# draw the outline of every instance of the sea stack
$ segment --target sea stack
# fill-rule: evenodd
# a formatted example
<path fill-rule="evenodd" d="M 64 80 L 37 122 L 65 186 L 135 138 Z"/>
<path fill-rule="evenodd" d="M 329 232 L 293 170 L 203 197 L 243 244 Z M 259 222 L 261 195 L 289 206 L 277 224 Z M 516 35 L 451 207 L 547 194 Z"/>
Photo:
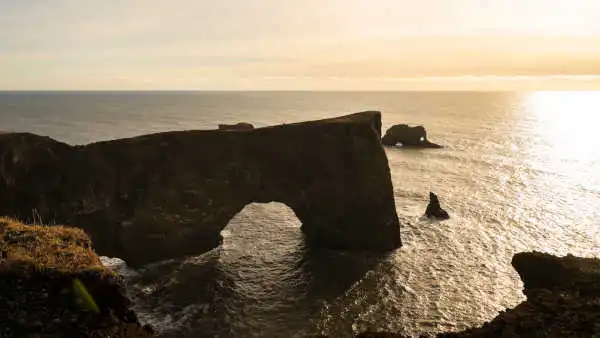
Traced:
<path fill-rule="evenodd" d="M 443 209 L 442 209 L 438 198 L 436 194 L 430 191 L 429 195 L 430 201 L 426 209 L 425 215 L 429 218 L 433 218 L 442 220 L 449 219 L 450 217 L 448 213 Z"/>
<path fill-rule="evenodd" d="M 382 139 L 382 144 L 388 146 L 395 146 L 399 144 L 403 147 L 432 148 L 442 148 L 442 146 L 431 142 L 427 139 L 427 132 L 423 126 L 419 126 L 411 127 L 405 124 L 397 124 L 388 129 Z"/>

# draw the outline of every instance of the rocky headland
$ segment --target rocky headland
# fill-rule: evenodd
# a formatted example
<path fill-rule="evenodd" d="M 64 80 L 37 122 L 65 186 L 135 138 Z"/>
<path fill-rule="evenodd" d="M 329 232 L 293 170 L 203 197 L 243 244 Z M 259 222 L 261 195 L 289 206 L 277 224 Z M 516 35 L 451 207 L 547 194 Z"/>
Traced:
<path fill-rule="evenodd" d="M 381 141 L 383 145 L 392 146 L 401 145 L 402 147 L 423 148 L 442 148 L 442 146 L 438 144 L 430 142 L 427 137 L 427 132 L 423 126 L 419 126 L 411 127 L 405 124 L 398 124 L 389 128 L 386 132 Z"/>
<path fill-rule="evenodd" d="M 102 266 L 98 257 L 93 250 L 89 237 L 80 229 L 60 226 L 51 226 L 25 225 L 7 218 L 0 218 L 0 337 L 150 337 L 154 334 L 151 328 L 140 325 L 135 314 L 130 308 L 131 302 L 126 296 L 122 278 Z"/>
<path fill-rule="evenodd" d="M 132 266 L 193 254 L 200 254 L 218 246 L 222 240 L 220 233 L 230 220 L 249 203 L 278 201 L 289 206 L 301 222 L 306 241 L 314 247 L 354 250 L 387 251 L 401 246 L 399 226 L 387 157 L 381 145 L 381 114 L 377 112 L 364 112 L 343 117 L 254 129 L 237 127 L 232 130 L 214 130 L 167 132 L 77 146 L 73 146 L 45 137 L 27 133 L 0 134 L 0 214 L 24 220 L 41 220 L 80 227 L 90 235 L 98 254 L 122 258 Z"/>

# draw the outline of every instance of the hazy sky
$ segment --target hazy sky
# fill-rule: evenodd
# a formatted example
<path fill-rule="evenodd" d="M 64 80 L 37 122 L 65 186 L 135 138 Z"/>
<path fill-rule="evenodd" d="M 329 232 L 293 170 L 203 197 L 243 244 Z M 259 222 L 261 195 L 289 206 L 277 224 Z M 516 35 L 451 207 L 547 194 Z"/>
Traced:
<path fill-rule="evenodd" d="M 487 88 L 499 83 L 538 85 L 542 75 L 546 84 L 572 83 L 571 75 L 589 75 L 580 79 L 580 86 L 600 86 L 600 0 L 235 0 L 107 0 L 97 1 L 63 0 L 30 1 L 18 0 L 0 0 L 0 89 L 371 89 L 442 88 L 452 86 Z"/>

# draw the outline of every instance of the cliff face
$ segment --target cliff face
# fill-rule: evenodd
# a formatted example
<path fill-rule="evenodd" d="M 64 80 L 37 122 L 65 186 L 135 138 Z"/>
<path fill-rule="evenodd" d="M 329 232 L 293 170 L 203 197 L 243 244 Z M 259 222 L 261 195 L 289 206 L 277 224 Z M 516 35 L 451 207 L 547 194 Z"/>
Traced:
<path fill-rule="evenodd" d="M 97 255 L 93 252 L 89 238 L 80 229 L 57 226 L 53 227 L 27 226 L 5 218 L 0 218 L 0 305 L 0 337 L 108 337 L 152 337 L 151 329 L 140 326 L 135 314 L 129 309 L 130 302 L 125 296 L 122 280 L 115 274 L 103 268 Z M 72 286 L 75 280 L 79 281 L 91 296 L 97 308 L 94 310 L 86 306 L 77 290 Z"/>
<path fill-rule="evenodd" d="M 79 226 L 90 234 L 98 254 L 120 257 L 134 265 L 190 254 L 198 254 L 218 246 L 221 241 L 220 232 L 236 214 L 251 202 L 281 202 L 293 209 L 300 221 L 308 242 L 315 246 L 341 249 L 386 251 L 399 247 L 401 243 L 387 158 L 380 142 L 381 117 L 379 112 L 365 112 L 338 118 L 248 130 L 226 131 L 187 131 L 160 133 L 81 146 L 71 146 L 48 138 L 26 133 L 0 135 L 0 213 L 24 219 L 32 218 Z"/>

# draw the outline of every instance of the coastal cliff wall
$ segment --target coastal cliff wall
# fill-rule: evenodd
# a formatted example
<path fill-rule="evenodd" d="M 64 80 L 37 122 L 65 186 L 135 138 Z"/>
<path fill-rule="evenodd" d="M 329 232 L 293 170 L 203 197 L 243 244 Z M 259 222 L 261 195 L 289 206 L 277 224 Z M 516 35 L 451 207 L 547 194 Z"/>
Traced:
<path fill-rule="evenodd" d="M 167 132 L 78 146 L 71 146 L 49 138 L 26 133 L 0 134 L 0 214 L 22 219 L 69 224 L 80 227 L 91 237 L 98 254 L 123 258 L 133 266 L 164 259 L 205 252 L 219 245 L 222 239 L 219 233 L 245 205 L 254 202 L 281 202 L 292 208 L 300 221 L 308 243 L 314 246 L 341 249 L 386 251 L 399 247 L 401 243 L 388 162 L 381 144 L 381 114 L 377 112 L 365 112 L 337 118 L 276 126 L 251 130 L 219 130 Z"/>

